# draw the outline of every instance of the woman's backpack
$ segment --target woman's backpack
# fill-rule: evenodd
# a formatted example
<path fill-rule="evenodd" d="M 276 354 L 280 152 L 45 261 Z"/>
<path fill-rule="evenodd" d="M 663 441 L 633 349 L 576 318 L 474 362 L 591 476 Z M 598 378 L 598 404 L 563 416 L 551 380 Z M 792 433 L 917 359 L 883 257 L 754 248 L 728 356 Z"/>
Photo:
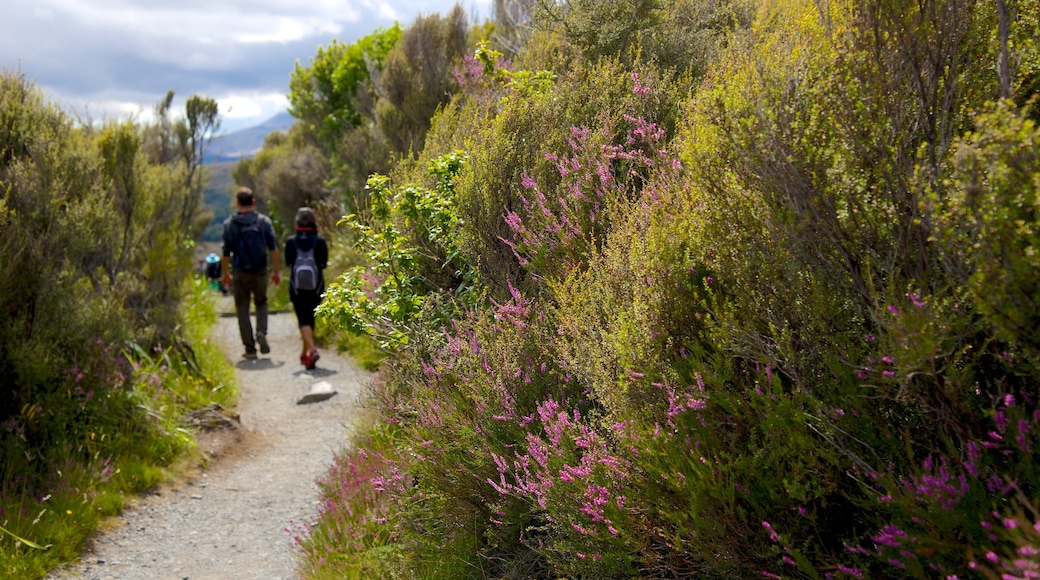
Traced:
<path fill-rule="evenodd" d="M 292 277 L 293 287 L 298 291 L 312 291 L 318 289 L 318 268 L 314 254 L 314 247 L 308 250 L 297 249 L 297 255 L 293 266 Z"/>

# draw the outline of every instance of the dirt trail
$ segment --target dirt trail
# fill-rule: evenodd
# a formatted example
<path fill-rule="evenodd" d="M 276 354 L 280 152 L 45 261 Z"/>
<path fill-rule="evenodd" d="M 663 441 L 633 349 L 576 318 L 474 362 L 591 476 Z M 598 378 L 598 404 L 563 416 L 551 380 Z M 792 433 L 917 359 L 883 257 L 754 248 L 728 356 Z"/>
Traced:
<path fill-rule="evenodd" d="M 316 515 L 318 501 L 316 479 L 323 475 L 333 456 L 345 443 L 358 396 L 372 377 L 332 351 L 324 349 L 316 369 L 306 372 L 299 363 L 299 337 L 293 312 L 270 314 L 269 340 L 272 352 L 254 361 L 241 360 L 242 349 L 234 316 L 220 317 L 213 336 L 236 366 L 241 391 L 238 409 L 242 425 L 236 430 L 203 436 L 200 443 L 212 458 L 196 475 L 144 497 L 120 516 L 109 529 L 100 533 L 79 562 L 49 576 L 56 580 L 79 578 L 94 580 L 135 579 L 287 579 L 293 577 L 293 539 L 285 530 L 293 522 L 307 522 Z M 332 399 L 303 406 L 295 403 L 317 381 L 327 381 L 339 392 Z"/>

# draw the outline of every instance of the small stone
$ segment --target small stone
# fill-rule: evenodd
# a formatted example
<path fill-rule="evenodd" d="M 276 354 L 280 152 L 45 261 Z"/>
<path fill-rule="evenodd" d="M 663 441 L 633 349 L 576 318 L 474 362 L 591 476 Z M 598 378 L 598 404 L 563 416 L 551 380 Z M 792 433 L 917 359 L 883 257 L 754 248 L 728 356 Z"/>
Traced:
<path fill-rule="evenodd" d="M 196 494 L 193 494 L 190 496 L 192 500 L 193 499 L 200 500 L 204 498 L 200 495 Z"/>
<path fill-rule="evenodd" d="M 311 386 L 309 392 L 297 401 L 297 405 L 307 404 L 326 400 L 337 394 L 337 391 L 333 389 L 332 385 L 326 381 L 321 381 Z"/>

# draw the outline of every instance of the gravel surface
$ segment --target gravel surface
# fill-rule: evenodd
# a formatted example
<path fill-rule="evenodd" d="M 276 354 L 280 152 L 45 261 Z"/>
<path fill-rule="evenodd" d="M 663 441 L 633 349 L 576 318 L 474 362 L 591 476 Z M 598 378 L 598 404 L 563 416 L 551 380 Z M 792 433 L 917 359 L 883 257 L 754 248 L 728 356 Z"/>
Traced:
<path fill-rule="evenodd" d="M 300 342 L 294 313 L 271 313 L 268 337 L 272 352 L 254 361 L 244 360 L 235 316 L 221 316 L 213 336 L 236 366 L 240 389 L 238 411 L 242 425 L 236 429 L 219 429 L 200 434 L 200 445 L 210 460 L 186 478 L 139 499 L 94 538 L 81 560 L 49 576 L 56 580 L 79 578 L 94 580 L 127 579 L 286 579 L 294 577 L 294 543 L 286 529 L 294 522 L 309 522 L 317 513 L 318 495 L 315 480 L 325 474 L 334 453 L 345 446 L 358 397 L 372 377 L 332 350 L 323 350 L 316 369 L 307 372 L 298 361 Z M 325 401 L 304 405 L 295 404 L 318 381 L 328 381 L 339 394 Z M 230 309 L 227 296 L 223 308 Z"/>

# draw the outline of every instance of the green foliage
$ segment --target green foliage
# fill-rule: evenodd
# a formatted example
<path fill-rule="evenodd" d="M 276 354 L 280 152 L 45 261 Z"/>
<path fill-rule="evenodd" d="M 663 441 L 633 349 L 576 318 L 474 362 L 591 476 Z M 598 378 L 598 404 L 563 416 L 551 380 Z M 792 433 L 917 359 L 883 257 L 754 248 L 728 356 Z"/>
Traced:
<path fill-rule="evenodd" d="M 1040 268 L 1040 160 L 1040 131 L 1033 122 L 1004 102 L 992 111 L 976 116 L 976 130 L 954 143 L 952 156 L 953 166 L 948 185 L 952 195 L 937 202 L 941 207 L 939 226 L 943 247 L 949 249 L 948 263 L 956 265 L 981 313 L 992 322 L 1006 340 L 1026 350 L 1033 357 L 1040 356 L 1040 279 L 1036 276 Z"/>
<path fill-rule="evenodd" d="M 377 106 L 374 117 L 380 134 L 389 142 L 392 151 L 402 154 L 409 154 L 422 150 L 425 135 L 431 119 L 439 108 L 457 89 L 458 85 L 452 73 L 466 51 L 467 21 L 463 8 L 458 5 L 444 17 L 436 14 L 418 17 L 403 33 L 400 41 L 387 55 L 378 84 L 380 102 L 390 106 Z"/>
<path fill-rule="evenodd" d="M 297 64 L 290 83 L 291 111 L 331 163 L 331 174 L 321 176 L 337 192 L 348 211 L 360 211 L 366 204 L 364 186 L 372 173 L 388 173 L 391 158 L 412 156 L 423 149 L 426 132 L 437 109 L 446 103 L 458 89 L 454 70 L 467 48 L 468 24 L 463 8 L 457 7 L 445 16 L 434 14 L 420 16 L 405 29 L 397 25 L 387 30 L 379 30 L 351 45 L 333 44 L 327 48 L 321 47 L 307 68 Z"/>
<path fill-rule="evenodd" d="M 587 63 L 604 58 L 620 58 L 628 67 L 642 61 L 654 62 L 661 70 L 691 73 L 696 76 L 703 74 L 733 30 L 749 23 L 748 8 L 732 2 L 707 2 L 700 0 L 661 1 L 657 0 L 628 0 L 606 3 L 593 0 L 568 0 L 564 2 L 537 2 L 534 15 L 536 28 L 561 35 L 566 41 L 566 49 L 576 49 Z"/>
<path fill-rule="evenodd" d="M 683 76 L 664 68 L 663 15 L 680 3 L 543 3 L 555 19 L 518 58 L 534 72 L 517 71 L 487 44 L 459 70 L 463 90 L 434 120 L 419 160 L 402 160 L 390 171 L 396 182 L 415 182 L 446 151 L 465 150 L 468 160 L 453 178 L 450 211 L 443 215 L 434 189 L 390 189 L 388 177 L 375 180 L 372 211 L 360 233 L 384 249 L 370 254 L 398 294 L 409 319 L 395 326 L 409 345 L 390 354 L 372 401 L 393 440 L 371 446 L 394 460 L 395 486 L 376 485 L 387 527 L 370 530 L 374 543 L 338 552 L 355 559 L 391 534 L 396 549 L 380 573 L 406 577 L 429 561 L 473 567 L 468 577 L 939 577 L 1028 576 L 1036 573 L 1038 496 L 1037 305 L 1037 128 L 1031 110 L 1036 7 L 1015 3 L 1006 22 L 989 6 L 958 0 L 879 0 L 863 3 L 763 2 L 678 23 L 705 33 L 675 39 L 676 54 L 702 42 L 717 50 Z M 449 251 L 472 270 L 472 297 L 447 310 L 449 285 L 429 274 Z M 378 296 L 358 284 L 351 298 L 360 303 Z M 356 311 L 360 327 L 377 312 Z"/>
<path fill-rule="evenodd" d="M 213 101 L 192 97 L 190 121 L 141 126 L 113 121 L 97 127 L 77 125 L 21 76 L 3 72 L 0 77 L 0 314 L 0 508 L 7 533 L 0 540 L 0 569 L 6 577 L 42 577 L 47 568 L 71 559 L 100 520 L 121 508 L 124 495 L 148 488 L 164 477 L 168 466 L 193 445 L 181 422 L 185 409 L 231 399 L 234 390 L 204 377 L 226 362 L 210 353 L 203 364 L 183 340 L 184 332 L 196 339 L 206 331 L 187 332 L 181 325 L 181 299 L 189 288 L 183 284 L 191 267 L 191 237 L 196 230 L 200 145 L 215 125 Z M 148 356 L 126 356 L 124 345 L 142 344 L 139 355 L 158 345 L 172 345 L 161 363 Z M 188 316 L 189 325 L 213 323 L 212 306 L 208 317 Z M 42 551 L 16 539 L 16 535 L 48 548 Z M 193 293 L 196 300 L 206 292 L 202 284 Z M 172 95 L 159 107 L 166 115 Z"/>
<path fill-rule="evenodd" d="M 292 114 L 306 123 L 317 136 L 331 149 L 335 149 L 336 140 L 348 129 L 360 124 L 362 112 L 359 108 L 359 101 L 366 91 L 371 91 L 371 67 L 380 68 L 389 51 L 400 40 L 402 29 L 396 24 L 388 29 L 379 29 L 351 44 L 342 44 L 335 40 L 327 47 L 320 47 L 308 66 L 297 63 L 291 76 L 289 100 Z"/>
<path fill-rule="evenodd" d="M 5 516 L 5 527 L 12 533 L 43 545 L 46 550 L 33 550 L 9 537 L 0 539 L 0 567 L 8 577 L 42 578 L 50 567 L 74 559 L 89 535 L 104 519 L 119 512 L 127 495 L 141 492 L 165 480 L 173 463 L 195 448 L 192 436 L 183 423 L 186 411 L 216 404 L 229 405 L 237 395 L 233 372 L 219 348 L 206 338 L 217 316 L 213 298 L 203 280 L 191 285 L 182 331 L 194 346 L 182 341 L 153 352 L 131 343 L 124 349 L 95 340 L 67 346 L 75 354 L 56 381 L 61 387 L 53 392 L 39 392 L 18 416 L 6 419 L 0 433 L 4 460 L 0 507 Z"/>
<path fill-rule="evenodd" d="M 465 282 L 470 275 L 466 263 L 460 261 L 457 243 L 459 219 L 454 206 L 454 181 L 466 159 L 461 153 L 453 153 L 433 161 L 428 165 L 428 174 L 436 181 L 433 188 L 410 185 L 393 192 L 388 177 L 375 175 L 368 180 L 370 215 L 363 219 L 351 213 L 340 222 L 352 231 L 357 248 L 366 256 L 368 267 L 358 265 L 328 287 L 323 304 L 315 311 L 325 320 L 351 332 L 376 336 L 384 348 L 395 348 L 409 342 L 409 328 L 421 311 L 427 294 L 446 290 L 462 296 L 471 290 Z M 454 288 L 447 285 L 444 279 L 452 281 Z"/>

